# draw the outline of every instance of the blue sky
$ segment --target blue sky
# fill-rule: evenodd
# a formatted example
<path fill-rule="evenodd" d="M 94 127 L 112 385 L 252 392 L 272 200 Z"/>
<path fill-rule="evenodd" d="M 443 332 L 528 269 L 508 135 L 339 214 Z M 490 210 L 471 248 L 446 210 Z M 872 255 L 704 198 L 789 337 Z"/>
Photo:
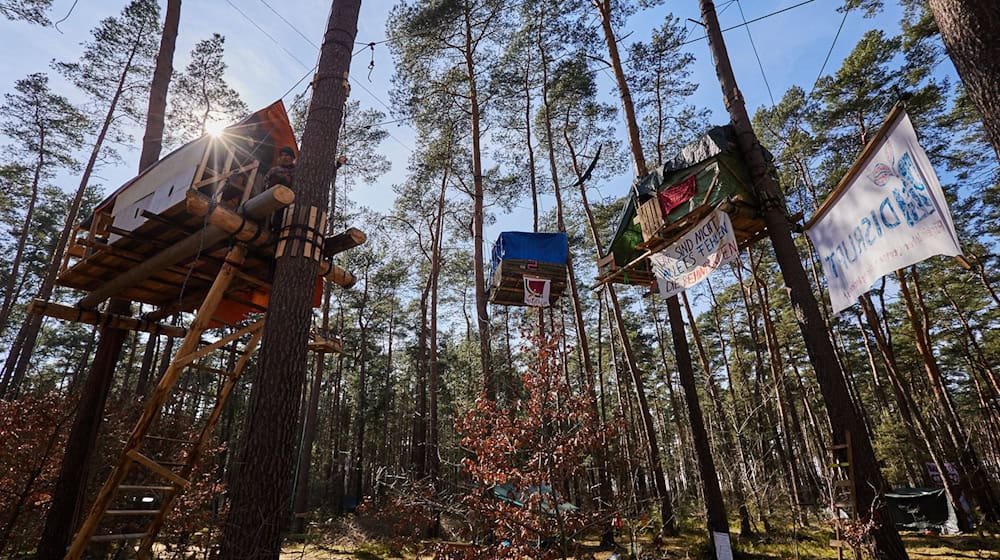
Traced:
<path fill-rule="evenodd" d="M 320 43 L 329 8 L 327 0 L 189 0 L 184 3 L 174 67 L 185 67 L 193 44 L 217 31 L 226 37 L 227 78 L 252 108 L 263 107 L 287 92 L 317 60 L 316 44 Z M 791 85 L 811 86 L 831 46 L 842 16 L 836 9 L 842 0 L 817 0 L 749 26 L 776 100 Z M 48 71 L 50 60 L 73 60 L 79 52 L 79 44 L 102 17 L 118 13 L 125 0 L 81 0 L 59 30 L 0 20 L 0 37 L 6 54 L 0 69 L 0 86 L 5 93 L 11 91 L 15 81 L 32 72 Z M 357 202 L 383 211 L 392 205 L 391 185 L 403 181 L 408 156 L 415 143 L 413 131 L 403 123 L 386 126 L 391 135 L 380 148 L 393 163 L 393 170 L 375 185 L 357 187 L 350 195 Z M 393 70 L 387 44 L 375 46 L 375 68 L 368 77 L 369 51 L 363 50 L 354 58 L 352 97 L 364 106 L 388 112 L 390 81 Z M 770 101 L 744 27 L 725 33 L 732 63 L 751 112 Z M 723 123 L 726 117 L 706 40 L 688 45 L 696 59 L 691 80 L 701 85 L 692 102 L 713 111 L 713 122 Z M 860 13 L 850 13 L 824 73 L 833 72 L 865 31 L 878 26 L 894 34 L 898 28 L 899 8 L 892 6 L 876 19 L 864 19 Z M 645 39 L 669 11 L 683 19 L 700 19 L 697 0 L 667 0 L 663 5 L 634 16 L 623 34 L 631 33 L 623 43 Z M 387 0 L 363 1 L 357 39 L 361 44 L 385 39 L 385 19 L 394 2 Z M 114 168 L 104 168 L 98 173 L 107 192 L 134 176 L 139 144 L 122 150 L 126 162 Z M 742 0 L 742 9 L 749 20 L 798 3 L 802 0 Z M 487 239 L 493 239 L 500 230 L 530 227 L 530 210 L 519 210 L 487 229 Z M 742 23 L 738 5 L 724 0 L 718 2 L 723 28 Z M 620 195 L 626 189 L 632 177 L 624 176 L 617 181 L 591 187 L 604 196 Z M 610 73 L 598 73 L 601 93 L 612 103 L 618 103 Z M 69 10 L 74 0 L 54 0 L 51 19 L 59 19 Z M 53 75 L 54 89 L 73 99 L 81 99 L 71 86 Z M 60 177 L 60 185 L 68 191 L 76 187 L 74 177 Z M 700 27 L 688 22 L 692 39 L 703 35 Z M 287 103 L 306 86 L 304 81 L 285 98 Z M 279 10 L 295 29 L 281 20 L 269 6 Z M 543 210 L 551 209 L 551 201 L 543 202 Z M 267 32 L 259 31 L 250 20 Z"/>

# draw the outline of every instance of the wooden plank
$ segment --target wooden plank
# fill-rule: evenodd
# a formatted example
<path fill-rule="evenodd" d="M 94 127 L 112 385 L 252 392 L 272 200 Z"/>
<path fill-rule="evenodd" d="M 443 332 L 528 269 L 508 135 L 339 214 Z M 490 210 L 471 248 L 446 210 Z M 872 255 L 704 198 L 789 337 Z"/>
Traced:
<path fill-rule="evenodd" d="M 260 319 L 227 336 L 199 349 L 183 354 L 178 353 L 174 358 L 174 362 L 180 367 L 185 367 L 192 362 L 238 339 L 248 333 L 255 332 L 263 328 L 265 320 Z"/>
<path fill-rule="evenodd" d="M 162 466 L 156 462 L 142 454 L 136 450 L 130 450 L 127 455 L 133 461 L 145 467 L 149 470 L 185 489 L 189 488 L 191 483 L 167 468 Z"/>
<path fill-rule="evenodd" d="M 90 542 L 113 542 L 142 539 L 147 536 L 147 533 L 125 533 L 121 534 L 97 535 L 90 538 Z"/>
<path fill-rule="evenodd" d="M 194 255 L 230 236 L 230 232 L 210 223 L 206 228 L 163 250 L 142 263 L 109 280 L 105 285 L 84 297 L 79 303 L 81 307 L 92 308 L 106 299 L 140 283 L 159 271 Z M 287 204 L 287 200 L 295 197 L 289 188 L 284 190 L 274 187 L 247 202 L 244 206 L 245 213 L 252 219 L 258 219 Z M 193 198 L 188 197 L 189 204 Z"/>
<path fill-rule="evenodd" d="M 94 325 L 102 325 L 112 328 L 137 331 L 179 337 L 187 335 L 187 329 L 170 325 L 120 315 L 81 309 L 44 301 L 36 298 L 31 301 L 27 308 L 27 312 L 65 320 Z"/>

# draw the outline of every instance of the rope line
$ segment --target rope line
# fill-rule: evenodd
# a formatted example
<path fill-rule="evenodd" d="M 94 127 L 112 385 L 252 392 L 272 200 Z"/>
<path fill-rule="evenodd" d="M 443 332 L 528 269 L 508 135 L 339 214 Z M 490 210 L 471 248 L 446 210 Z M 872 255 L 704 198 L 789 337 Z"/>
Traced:
<path fill-rule="evenodd" d="M 743 10 L 741 0 L 735 0 L 745 27 L 751 47 L 757 62 L 765 85 L 771 102 L 772 108 L 775 104 L 774 97 L 761 60 L 749 27 L 746 20 Z"/>

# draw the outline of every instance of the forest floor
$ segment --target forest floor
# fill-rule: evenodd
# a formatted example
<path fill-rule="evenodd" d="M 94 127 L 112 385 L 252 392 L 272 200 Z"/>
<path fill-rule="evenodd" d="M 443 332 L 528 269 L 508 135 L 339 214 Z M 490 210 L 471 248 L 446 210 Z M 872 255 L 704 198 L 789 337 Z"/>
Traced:
<path fill-rule="evenodd" d="M 357 526 L 339 525 L 336 536 L 330 533 L 310 535 L 300 544 L 287 546 L 281 560 L 379 560 L 383 559 L 426 560 L 433 558 L 433 549 L 442 543 L 435 541 L 422 541 L 401 546 L 358 530 Z M 814 529 L 799 532 L 797 539 L 790 533 L 773 535 L 764 539 L 738 539 L 733 543 L 741 558 L 747 560 L 798 559 L 805 560 L 838 559 L 837 550 L 828 546 L 831 536 L 829 531 Z M 903 539 L 912 560 L 947 560 L 1000 559 L 1000 534 L 975 534 L 944 536 L 933 536 L 914 533 L 903 533 Z M 690 532 L 676 538 L 666 539 L 655 548 L 648 538 L 640 538 L 637 542 L 643 559 L 697 559 L 706 548 L 700 533 Z M 596 541 L 578 543 L 575 559 L 606 560 L 612 556 L 613 551 L 599 550 Z M 623 557 L 628 545 L 626 538 L 618 538 Z M 452 543 L 457 549 L 468 545 Z M 845 551 L 845 558 L 852 557 Z"/>

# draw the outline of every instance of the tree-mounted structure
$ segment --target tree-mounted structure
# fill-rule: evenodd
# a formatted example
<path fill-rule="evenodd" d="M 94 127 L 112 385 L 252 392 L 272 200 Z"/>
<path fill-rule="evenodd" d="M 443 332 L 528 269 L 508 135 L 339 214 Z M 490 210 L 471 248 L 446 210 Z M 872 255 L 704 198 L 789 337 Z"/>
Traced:
<path fill-rule="evenodd" d="M 733 127 L 727 125 L 713 128 L 700 138 L 684 147 L 674 158 L 634 181 L 630 192 L 625 198 L 618 213 L 617 226 L 607 247 L 607 253 L 599 259 L 597 285 L 612 283 L 652 286 L 656 282 L 648 258 L 682 237 L 714 210 L 718 209 L 729 214 L 737 242 L 741 249 L 766 236 L 766 228 L 758 210 L 749 173 L 738 148 Z"/>
<path fill-rule="evenodd" d="M 490 283 L 488 289 L 490 303 L 498 305 L 547 307 L 561 296 L 567 285 L 568 239 L 566 233 L 522 232 L 502 232 L 494 244 L 491 253 Z"/>
<path fill-rule="evenodd" d="M 92 216 L 77 227 L 59 270 L 58 284 L 86 292 L 75 307 L 33 301 L 32 312 L 64 319 L 179 337 L 183 340 L 145 404 L 143 412 L 75 536 L 66 558 L 79 559 L 92 542 L 137 541 L 139 555 L 146 558 L 177 497 L 192 485 L 192 477 L 227 400 L 260 341 L 268 307 L 276 252 L 308 252 L 321 261 L 314 302 L 318 305 L 324 279 L 348 288 L 355 283 L 354 275 L 332 262 L 332 256 L 366 242 L 365 233 L 353 228 L 324 240 L 325 214 L 317 211 L 305 236 L 279 225 L 276 212 L 294 205 L 294 189 L 278 184 L 265 189 L 263 172 L 277 162 L 280 148 L 297 146 L 283 105 L 280 101 L 227 128 L 219 136 L 205 136 L 180 147 L 125 184 L 98 205 Z M 112 296 L 151 305 L 154 309 L 138 319 L 99 311 L 98 306 Z M 308 345 L 313 352 L 340 352 L 341 341 L 317 330 Z M 180 312 L 194 312 L 194 319 L 186 329 L 157 323 Z"/>

